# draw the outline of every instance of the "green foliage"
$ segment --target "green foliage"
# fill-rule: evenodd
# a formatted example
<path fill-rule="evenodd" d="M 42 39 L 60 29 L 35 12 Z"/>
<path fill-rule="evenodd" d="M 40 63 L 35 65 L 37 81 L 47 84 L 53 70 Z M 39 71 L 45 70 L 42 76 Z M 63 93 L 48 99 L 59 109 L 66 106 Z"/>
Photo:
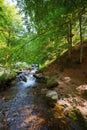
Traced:
<path fill-rule="evenodd" d="M 21 17 L 18 13 L 15 7 L 10 5 L 11 4 L 7 4 L 2 1 L 3 0 L 0 0 L 1 1 L 0 4 L 1 9 L 0 14 L 0 43 L 1 43 L 5 42 L 3 43 L 7 45 L 7 46 L 12 45 L 17 41 L 16 39 L 17 35 L 19 35 L 23 29 L 22 28 L 22 21 Z"/>
<path fill-rule="evenodd" d="M 59 58 L 64 52 L 68 50 L 67 37 L 69 34 L 69 22 L 71 21 L 73 26 L 72 27 L 72 31 L 74 34 L 73 41 L 73 45 L 75 45 L 75 43 L 79 41 L 79 31 L 78 16 L 81 12 L 85 12 L 86 8 L 86 0 L 82 1 L 76 0 L 75 2 L 71 1 L 63 0 L 59 1 L 59 0 L 32 0 L 33 1 L 25 0 L 24 1 L 18 0 L 18 4 L 20 8 L 19 12 L 23 13 L 22 17 L 24 18 L 22 19 L 16 7 L 6 4 L 1 0 L 0 1 L 0 31 L 1 29 L 0 38 L 0 62 L 4 65 L 12 66 L 10 64 L 14 64 L 18 62 L 18 61 L 22 62 L 26 62 L 29 64 L 34 63 L 38 63 L 42 67 L 50 63 L 57 58 Z M 84 16 L 85 21 L 83 23 L 84 26 L 87 26 L 86 21 L 86 13 Z M 26 27 L 25 31 L 24 31 L 22 26 Z M 84 29 L 84 34 L 87 34 L 85 33 L 86 31 L 84 27 Z"/>
<path fill-rule="evenodd" d="M 41 0 L 42 1 L 36 0 L 30 1 L 26 0 L 22 2 L 19 0 L 18 0 L 18 4 L 21 9 L 25 14 L 24 19 L 26 23 L 28 31 L 29 31 L 29 35 L 32 34 L 34 34 L 32 38 L 30 37 L 29 43 L 23 46 L 26 46 L 24 52 L 25 56 L 23 54 L 24 58 L 26 56 L 26 61 L 30 63 L 34 62 L 42 64 L 44 64 L 53 60 L 61 56 L 68 48 L 67 39 L 68 34 L 69 36 L 69 22 L 71 21 L 73 25 L 73 29 L 72 32 L 74 33 L 73 44 L 79 40 L 79 34 L 78 25 L 77 20 L 78 22 L 78 17 L 79 13 L 84 12 L 86 8 L 86 1 L 83 2 L 83 1 L 76 0 L 75 2 L 71 1 L 63 0 L 61 2 L 57 0 L 53 1 L 54 0 L 45 0 L 47 1 Z M 29 57 L 27 60 L 27 56 Z"/>

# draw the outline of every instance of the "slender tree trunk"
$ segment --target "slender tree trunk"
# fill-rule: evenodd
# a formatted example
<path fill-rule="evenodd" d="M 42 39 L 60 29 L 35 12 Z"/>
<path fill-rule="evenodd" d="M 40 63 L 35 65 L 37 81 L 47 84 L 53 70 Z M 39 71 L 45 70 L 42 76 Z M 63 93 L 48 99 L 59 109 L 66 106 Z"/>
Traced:
<path fill-rule="evenodd" d="M 72 24 L 70 20 L 69 27 L 69 35 L 67 39 L 68 43 L 68 53 L 70 60 L 71 58 L 72 46 Z"/>
<path fill-rule="evenodd" d="M 72 24 L 70 20 L 70 50 L 72 53 Z"/>
<path fill-rule="evenodd" d="M 80 32 L 80 63 L 82 63 L 83 57 L 83 43 L 82 39 L 83 41 L 82 36 L 82 18 L 80 14 L 79 18 L 79 22 Z"/>

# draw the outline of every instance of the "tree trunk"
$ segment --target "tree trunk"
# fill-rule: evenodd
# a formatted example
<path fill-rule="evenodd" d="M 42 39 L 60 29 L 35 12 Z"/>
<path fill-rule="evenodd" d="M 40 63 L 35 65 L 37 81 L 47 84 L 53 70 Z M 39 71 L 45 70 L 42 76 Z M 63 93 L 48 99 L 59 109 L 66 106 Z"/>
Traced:
<path fill-rule="evenodd" d="M 68 53 L 70 60 L 71 58 L 72 46 L 72 24 L 70 20 L 69 27 L 69 34 L 67 39 L 68 43 Z"/>
<path fill-rule="evenodd" d="M 79 18 L 79 22 L 80 32 L 80 63 L 82 63 L 83 57 L 83 48 L 82 35 L 82 18 L 80 14 Z"/>
<path fill-rule="evenodd" d="M 72 24 L 70 20 L 70 52 L 72 52 Z"/>

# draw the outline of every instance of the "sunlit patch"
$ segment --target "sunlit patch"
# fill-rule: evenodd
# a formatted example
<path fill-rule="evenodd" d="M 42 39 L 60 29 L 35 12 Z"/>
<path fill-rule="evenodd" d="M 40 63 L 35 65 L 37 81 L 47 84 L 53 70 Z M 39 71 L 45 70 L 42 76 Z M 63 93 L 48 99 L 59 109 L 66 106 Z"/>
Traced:
<path fill-rule="evenodd" d="M 69 77 L 64 77 L 65 82 L 70 82 L 71 80 L 71 78 Z"/>
<path fill-rule="evenodd" d="M 17 1 L 13 0 L 15 1 L 11 0 L 5 0 L 5 3 L 9 3 L 11 5 L 16 5 L 17 3 Z"/>
<path fill-rule="evenodd" d="M 77 87 L 77 90 L 80 90 L 78 91 L 83 90 L 87 90 L 87 84 L 83 85 L 79 85 L 81 86 Z"/>
<path fill-rule="evenodd" d="M 40 118 L 40 113 L 35 114 L 37 113 L 35 113 L 35 109 L 33 105 L 31 105 L 31 107 L 27 105 L 27 106 L 19 108 L 18 112 L 19 111 L 21 114 L 23 118 L 24 116 L 24 120 L 22 117 L 23 120 L 20 126 L 22 129 L 26 127 L 32 130 L 35 129 L 36 129 L 40 128 L 45 121 L 41 116 Z"/>

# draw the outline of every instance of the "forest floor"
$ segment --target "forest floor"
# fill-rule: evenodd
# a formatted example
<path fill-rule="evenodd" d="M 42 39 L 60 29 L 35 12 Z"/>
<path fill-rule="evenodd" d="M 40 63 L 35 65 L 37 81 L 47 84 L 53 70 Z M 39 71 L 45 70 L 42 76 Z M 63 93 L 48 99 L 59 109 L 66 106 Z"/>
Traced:
<path fill-rule="evenodd" d="M 55 89 L 57 91 L 59 98 L 57 103 L 64 106 L 69 107 L 75 107 L 80 110 L 80 111 L 87 121 L 87 59 L 86 61 L 87 55 L 87 43 L 84 43 L 83 59 L 83 63 L 81 64 L 77 61 L 79 61 L 80 49 L 79 45 L 75 46 L 72 51 L 72 58 L 71 62 L 68 58 L 68 54 L 66 53 L 62 56 L 58 64 L 58 60 L 57 60 L 52 63 L 45 69 L 44 74 L 47 76 L 53 77 L 57 80 L 59 84 Z"/>

